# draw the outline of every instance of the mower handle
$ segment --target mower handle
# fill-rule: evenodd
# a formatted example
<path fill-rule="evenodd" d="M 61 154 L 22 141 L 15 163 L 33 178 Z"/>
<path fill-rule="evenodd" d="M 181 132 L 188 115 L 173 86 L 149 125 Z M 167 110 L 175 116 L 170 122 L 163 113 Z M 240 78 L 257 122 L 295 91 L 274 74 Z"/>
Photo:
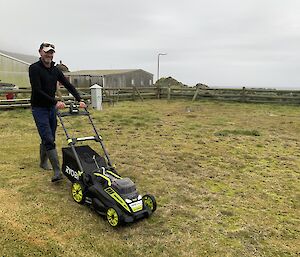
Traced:
<path fill-rule="evenodd" d="M 97 131 L 89 112 L 87 109 L 87 107 L 84 107 L 84 111 L 79 111 L 78 105 L 74 104 L 76 103 L 71 103 L 69 107 L 69 112 L 59 112 L 61 111 L 57 110 L 57 115 L 62 125 L 64 131 L 68 140 L 72 138 L 68 135 L 68 134 L 66 129 L 64 125 L 62 117 L 71 116 L 87 116 L 93 128 L 95 135 L 94 137 L 90 137 L 82 138 L 78 141 L 83 141 L 87 139 L 89 140 L 93 140 L 92 139 L 100 143 L 103 150 L 108 163 L 108 166 L 112 167 L 112 163 L 108 154 L 106 150 L 103 142 L 101 137 Z M 72 145 L 71 143 L 71 148 L 72 146 L 74 147 L 73 143 Z"/>
<path fill-rule="evenodd" d="M 70 102 L 69 108 L 69 112 L 62 112 L 59 110 L 57 110 L 57 115 L 61 117 L 72 116 L 89 115 L 89 110 L 88 112 L 87 107 L 83 107 L 84 111 L 81 111 L 79 110 L 80 106 L 79 104 L 71 103 Z"/>

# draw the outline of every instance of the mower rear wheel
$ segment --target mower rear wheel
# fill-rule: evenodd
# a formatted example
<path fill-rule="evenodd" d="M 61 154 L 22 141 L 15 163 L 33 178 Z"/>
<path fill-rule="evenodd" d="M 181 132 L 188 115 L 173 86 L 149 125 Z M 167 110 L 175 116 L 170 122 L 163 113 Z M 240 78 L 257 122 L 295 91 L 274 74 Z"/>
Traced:
<path fill-rule="evenodd" d="M 84 185 L 80 182 L 77 182 L 73 183 L 71 188 L 72 196 L 75 202 L 80 203 L 78 204 L 83 204 L 85 201 L 85 192 Z"/>
<path fill-rule="evenodd" d="M 109 207 L 106 213 L 106 216 L 109 224 L 113 227 L 117 227 L 116 226 L 120 225 L 121 221 L 120 218 L 120 214 L 117 210 L 112 207 L 110 209 Z"/>
<path fill-rule="evenodd" d="M 142 197 L 142 198 L 144 205 L 148 208 L 153 212 L 156 210 L 157 206 L 156 201 L 154 196 L 149 194 L 147 194 Z"/>

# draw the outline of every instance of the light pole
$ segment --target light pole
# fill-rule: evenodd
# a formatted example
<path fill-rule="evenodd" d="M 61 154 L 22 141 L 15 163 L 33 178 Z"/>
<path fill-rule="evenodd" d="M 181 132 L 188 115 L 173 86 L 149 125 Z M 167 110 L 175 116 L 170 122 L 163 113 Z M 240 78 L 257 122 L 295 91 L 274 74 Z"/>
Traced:
<path fill-rule="evenodd" d="M 159 60 L 161 55 L 168 55 L 165 53 L 159 53 L 158 55 L 158 59 L 157 72 L 157 82 L 159 79 L 159 66 L 160 68 L 159 64 Z"/>

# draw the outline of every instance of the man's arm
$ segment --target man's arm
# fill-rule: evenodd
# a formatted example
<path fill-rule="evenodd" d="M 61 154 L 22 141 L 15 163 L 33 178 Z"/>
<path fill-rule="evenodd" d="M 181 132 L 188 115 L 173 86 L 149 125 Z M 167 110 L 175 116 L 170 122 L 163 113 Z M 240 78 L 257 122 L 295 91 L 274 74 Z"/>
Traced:
<path fill-rule="evenodd" d="M 81 100 L 81 98 L 78 92 L 74 86 L 68 81 L 62 72 L 58 69 L 57 68 L 58 72 L 58 81 L 73 95 L 78 102 L 82 101 Z"/>
<path fill-rule="evenodd" d="M 64 86 L 75 98 L 79 103 L 80 107 L 81 108 L 85 108 L 87 107 L 85 103 L 84 103 L 75 87 L 68 81 L 62 72 L 58 69 L 59 74 L 58 79 L 60 83 L 64 85 Z M 65 104 L 62 102 L 60 100 L 57 104 L 57 108 L 60 109 L 61 109 L 65 107 Z"/>

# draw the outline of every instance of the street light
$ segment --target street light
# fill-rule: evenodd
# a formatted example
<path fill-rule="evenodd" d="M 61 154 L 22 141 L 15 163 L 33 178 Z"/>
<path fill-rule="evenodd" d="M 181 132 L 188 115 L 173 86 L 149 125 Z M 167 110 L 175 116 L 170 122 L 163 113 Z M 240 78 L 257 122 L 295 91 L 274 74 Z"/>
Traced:
<path fill-rule="evenodd" d="M 161 55 L 168 55 L 165 53 L 159 53 L 158 56 L 158 60 L 157 73 L 157 82 L 159 79 L 159 59 Z"/>

